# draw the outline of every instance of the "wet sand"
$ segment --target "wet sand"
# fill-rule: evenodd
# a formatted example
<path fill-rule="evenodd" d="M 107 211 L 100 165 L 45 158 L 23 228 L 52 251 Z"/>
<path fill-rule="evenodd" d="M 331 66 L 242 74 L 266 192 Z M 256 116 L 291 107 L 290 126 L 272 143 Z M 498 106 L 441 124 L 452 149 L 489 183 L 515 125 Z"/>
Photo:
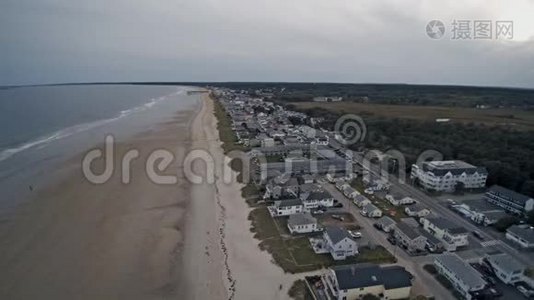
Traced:
<path fill-rule="evenodd" d="M 132 181 L 126 185 L 120 182 L 120 167 L 106 184 L 92 185 L 82 176 L 79 159 L 72 161 L 64 167 L 67 178 L 44 189 L 35 189 L 35 199 L 19 211 L 14 222 L 0 225 L 0 298 L 5 299 L 273 299 L 288 299 L 287 291 L 297 275 L 284 274 L 280 268 L 272 263 L 270 254 L 261 251 L 250 230 L 249 208 L 241 195 L 241 184 L 236 182 L 234 173 L 232 182 L 224 184 L 222 174 L 225 161 L 218 135 L 212 100 L 205 95 L 197 112 L 182 112 L 172 121 L 162 124 L 155 130 L 142 134 L 116 146 L 116 157 L 134 148 L 139 150 L 141 156 L 132 162 Z M 147 176 L 145 170 L 146 157 L 153 149 L 169 149 L 177 155 L 165 174 L 178 174 L 178 184 L 160 185 L 153 183 Z M 190 149 L 206 151 L 212 158 L 215 168 L 214 182 L 190 183 L 183 172 L 183 160 Z M 192 163 L 192 172 L 206 178 L 206 166 L 200 159 Z"/>
<path fill-rule="evenodd" d="M 35 190 L 33 199 L 18 211 L 13 221 L 0 225 L 0 298 L 7 299 L 180 299 L 182 291 L 177 288 L 180 277 L 180 254 L 183 243 L 183 219 L 189 200 L 189 186 L 181 173 L 182 157 L 190 141 L 189 124 L 195 111 L 178 112 L 174 120 L 161 124 L 154 130 L 136 136 L 126 142 L 116 145 L 115 172 L 109 181 L 101 185 L 94 185 L 85 179 L 81 171 L 81 157 L 69 161 L 60 172 L 65 173 L 65 178 L 50 186 Z M 170 150 L 177 154 L 167 173 L 178 173 L 178 185 L 156 185 L 147 177 L 145 170 L 146 157 L 154 150 L 162 148 Z M 138 149 L 141 155 L 131 163 L 132 180 L 128 185 L 121 182 L 120 161 L 122 154 L 131 149 Z"/>

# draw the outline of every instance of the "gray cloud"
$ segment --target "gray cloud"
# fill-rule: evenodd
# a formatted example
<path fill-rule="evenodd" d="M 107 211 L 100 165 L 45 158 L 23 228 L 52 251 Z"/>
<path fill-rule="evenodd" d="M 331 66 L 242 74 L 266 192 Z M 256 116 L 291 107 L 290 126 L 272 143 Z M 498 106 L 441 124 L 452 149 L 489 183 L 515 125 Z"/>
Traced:
<path fill-rule="evenodd" d="M 534 4 L 527 0 L 519 0 L 502 7 L 501 1 L 432 1 L 410 0 L 405 1 L 301 0 L 286 1 L 278 0 L 226 0 L 173 0 L 145 1 L 141 0 L 93 1 L 53 0 L 7 0 L 0 12 L 0 85 L 63 82 L 113 81 L 283 81 L 390 82 L 446 84 L 462 84 L 534 87 L 534 22 L 527 13 L 534 11 Z M 516 39 L 512 41 L 456 41 L 447 36 L 440 40 L 430 40 L 425 33 L 425 25 L 431 19 L 442 19 L 449 31 L 453 19 L 513 20 Z"/>

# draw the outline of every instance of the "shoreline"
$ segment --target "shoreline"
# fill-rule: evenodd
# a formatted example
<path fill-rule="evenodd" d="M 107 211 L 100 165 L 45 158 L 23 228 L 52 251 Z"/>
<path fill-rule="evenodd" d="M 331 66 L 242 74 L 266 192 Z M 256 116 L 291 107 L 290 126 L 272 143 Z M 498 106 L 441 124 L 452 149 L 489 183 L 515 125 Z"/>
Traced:
<path fill-rule="evenodd" d="M 109 181 L 101 185 L 93 185 L 83 177 L 80 167 L 81 156 L 66 160 L 57 172 L 61 177 L 57 182 L 36 189 L 25 205 L 17 209 L 12 220 L 0 224 L 1 239 L 0 244 L 0 296 L 7 299 L 26 299 L 30 298 L 49 299 L 67 298 L 88 299 L 115 299 L 119 298 L 138 299 L 157 299 L 180 298 L 180 292 L 177 288 L 181 250 L 183 246 L 183 234 L 184 218 L 189 200 L 189 187 L 182 173 L 183 156 L 189 148 L 191 120 L 196 112 L 189 110 L 178 110 L 174 116 L 156 124 L 146 132 L 142 132 L 116 144 L 115 153 L 119 158 L 130 149 L 138 149 L 141 156 L 131 164 L 132 178 L 129 184 L 123 184 L 120 179 L 120 160 L 116 160 L 115 172 Z M 167 169 L 166 174 L 178 172 L 178 185 L 159 185 L 152 183 L 145 173 L 145 164 L 148 154 L 157 149 L 174 149 L 175 159 Z"/>
<path fill-rule="evenodd" d="M 225 160 L 225 156 L 217 127 L 219 121 L 216 117 L 214 111 L 215 100 L 206 95 L 203 100 L 208 109 L 207 114 L 201 127 L 193 126 L 193 130 L 202 128 L 208 141 L 206 150 L 214 157 L 216 169 L 215 183 L 213 187 L 216 193 L 215 202 L 210 205 L 216 208 L 217 222 L 211 226 L 217 226 L 219 231 L 220 247 L 218 251 L 222 251 L 223 266 L 219 266 L 218 273 L 223 273 L 227 299 L 253 299 L 260 295 L 266 299 L 289 299 L 288 290 L 298 277 L 297 275 L 284 273 L 282 269 L 274 263 L 270 254 L 259 247 L 260 241 L 255 238 L 251 230 L 252 224 L 249 218 L 252 209 L 242 196 L 242 189 L 245 185 L 237 181 L 238 173 L 230 168 Z M 223 175 L 222 170 L 231 172 L 231 183 L 223 183 Z"/>

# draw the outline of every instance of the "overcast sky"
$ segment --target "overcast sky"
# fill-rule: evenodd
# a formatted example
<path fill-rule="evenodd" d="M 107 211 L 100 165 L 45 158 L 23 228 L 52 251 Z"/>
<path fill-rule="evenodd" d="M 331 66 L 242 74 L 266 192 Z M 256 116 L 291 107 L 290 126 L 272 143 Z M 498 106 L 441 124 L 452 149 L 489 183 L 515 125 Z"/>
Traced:
<path fill-rule="evenodd" d="M 534 0 L 440 0 L 369 1 L 353 0 L 106 0 L 3 0 L 0 11 L 0 85 L 108 81 L 276 81 L 449 84 L 527 87 L 534 88 Z M 452 21 L 456 20 L 491 20 L 493 25 L 492 40 L 452 40 Z M 440 39 L 430 39 L 426 33 L 426 24 L 435 18 L 445 23 L 445 35 Z M 496 39 L 496 21 L 513 20 L 514 39 Z"/>

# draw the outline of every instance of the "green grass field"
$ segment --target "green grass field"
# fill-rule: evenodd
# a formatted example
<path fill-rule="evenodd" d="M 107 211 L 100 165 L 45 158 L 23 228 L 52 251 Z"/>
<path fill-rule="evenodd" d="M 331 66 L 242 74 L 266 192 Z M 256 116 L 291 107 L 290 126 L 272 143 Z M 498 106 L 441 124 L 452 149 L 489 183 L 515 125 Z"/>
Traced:
<path fill-rule="evenodd" d="M 348 102 L 333 102 L 329 103 L 305 102 L 293 102 L 292 104 L 301 109 L 308 109 L 318 107 L 338 113 L 351 113 L 359 115 L 364 118 L 366 117 L 378 117 L 434 121 L 439 118 L 446 118 L 451 119 L 451 122 L 484 124 L 492 126 L 496 125 L 505 126 L 522 130 L 534 130 L 534 111 L 530 111 L 510 108 L 494 109 L 480 109 L 461 107 L 450 107 L 403 105 L 370 104 L 366 103 Z"/>

